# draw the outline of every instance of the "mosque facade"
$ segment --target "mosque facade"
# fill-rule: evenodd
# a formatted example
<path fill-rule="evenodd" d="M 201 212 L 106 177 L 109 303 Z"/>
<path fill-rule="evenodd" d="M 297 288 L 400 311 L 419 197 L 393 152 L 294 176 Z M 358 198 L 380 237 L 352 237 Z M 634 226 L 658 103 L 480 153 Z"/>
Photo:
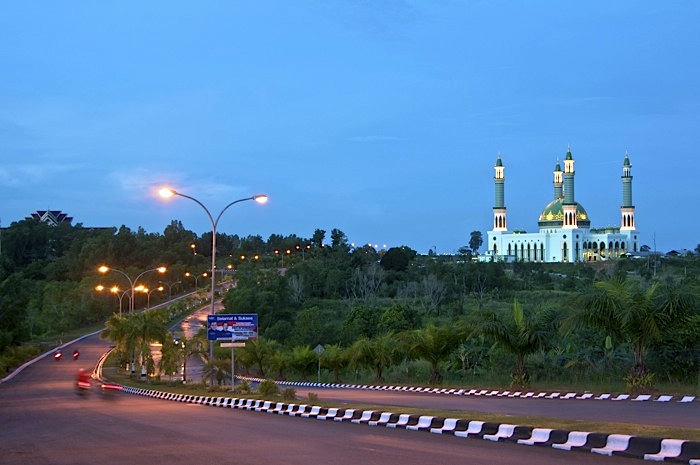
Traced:
<path fill-rule="evenodd" d="M 554 187 L 553 199 L 543 208 L 538 220 L 539 232 L 509 231 L 507 221 L 507 209 L 505 203 L 505 169 L 499 153 L 494 169 L 495 203 L 493 209 L 493 229 L 487 232 L 488 250 L 480 257 L 480 261 L 499 261 L 512 262 L 516 261 L 549 263 L 560 262 L 586 262 L 610 260 L 639 251 L 639 235 L 635 223 L 635 208 L 632 201 L 632 176 L 629 155 L 625 154 L 622 169 L 621 183 L 622 191 L 622 204 L 620 208 L 620 226 L 597 229 L 591 228 L 591 221 L 585 209 L 575 198 L 575 179 L 574 160 L 569 148 L 565 156 L 563 171 L 558 160 L 555 166 L 553 183 Z"/>

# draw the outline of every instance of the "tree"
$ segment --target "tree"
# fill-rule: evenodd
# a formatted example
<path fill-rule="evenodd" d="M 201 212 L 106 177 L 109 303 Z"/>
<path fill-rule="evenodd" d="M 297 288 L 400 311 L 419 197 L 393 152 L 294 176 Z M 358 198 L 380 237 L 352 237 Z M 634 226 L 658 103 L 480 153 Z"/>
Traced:
<path fill-rule="evenodd" d="M 671 333 L 676 328 L 682 327 L 688 323 L 695 308 L 695 296 L 674 283 L 661 284 L 656 282 L 646 287 L 627 279 L 624 275 L 618 275 L 608 280 L 594 283 L 594 290 L 581 295 L 582 304 L 581 309 L 573 315 L 572 321 L 579 321 L 602 330 L 630 344 L 633 355 L 633 366 L 627 380 L 631 388 L 644 390 L 653 387 L 653 375 L 648 371 L 645 360 L 646 354 L 651 345 Z"/>
<path fill-rule="evenodd" d="M 321 229 L 315 229 L 310 242 L 316 247 L 319 248 L 324 246 L 323 242 L 325 238 L 326 231 Z"/>
<path fill-rule="evenodd" d="M 358 267 L 354 269 L 351 280 L 348 293 L 353 298 L 368 303 L 375 297 L 384 279 L 385 274 L 383 268 L 376 263 L 372 263 L 363 270 Z"/>
<path fill-rule="evenodd" d="M 407 270 L 411 262 L 415 257 L 417 252 L 403 245 L 402 247 L 390 247 L 382 257 L 379 264 L 386 270 L 397 271 L 401 272 Z"/>
<path fill-rule="evenodd" d="M 388 307 L 382 312 L 378 323 L 380 332 L 390 332 L 399 333 L 403 331 L 415 329 L 421 325 L 421 317 L 415 307 L 403 304 L 394 303 Z"/>
<path fill-rule="evenodd" d="M 158 364 L 158 373 L 168 375 L 172 381 L 173 375 L 177 374 L 180 363 L 181 354 L 179 345 L 177 340 L 175 340 L 172 334 L 168 332 L 167 338 L 163 343 L 161 350 L 161 358 Z"/>
<path fill-rule="evenodd" d="M 106 329 L 100 333 L 100 338 L 112 341 L 115 345 L 116 350 L 122 354 L 122 357 L 129 360 L 131 364 L 131 372 L 135 372 L 134 363 L 134 354 L 136 350 L 136 334 L 132 326 L 132 321 L 127 314 L 123 315 L 114 313 L 106 322 Z"/>
<path fill-rule="evenodd" d="M 383 370 L 392 363 L 396 354 L 398 349 L 395 337 L 393 333 L 384 333 L 373 338 L 363 337 L 359 339 L 350 347 L 348 352 L 350 363 L 356 366 L 364 366 L 372 368 L 375 373 L 375 381 L 380 382 L 384 381 L 383 374 Z"/>
<path fill-rule="evenodd" d="M 440 368 L 442 362 L 446 361 L 464 339 L 465 335 L 465 331 L 458 327 L 451 325 L 438 327 L 433 324 L 430 324 L 424 328 L 408 331 L 400 334 L 400 338 L 404 342 L 408 353 L 414 357 L 429 362 L 431 366 L 431 371 L 429 382 L 432 385 L 440 384 L 443 378 Z"/>
<path fill-rule="evenodd" d="M 230 357 L 225 356 L 222 354 L 215 354 L 213 359 L 207 360 L 202 371 L 202 380 L 204 383 L 206 379 L 216 379 L 218 385 L 224 384 L 224 380 L 231 379 L 231 361 Z"/>
<path fill-rule="evenodd" d="M 469 247 L 465 246 L 461 246 L 457 251 L 459 255 L 463 257 L 465 261 L 466 261 L 470 260 L 472 255 L 472 251 Z"/>
<path fill-rule="evenodd" d="M 512 375 L 512 387 L 517 388 L 526 388 L 529 384 L 529 376 L 526 366 L 526 360 L 528 356 L 547 348 L 557 334 L 557 324 L 558 312 L 551 309 L 545 309 L 535 314 L 526 313 L 519 301 L 515 298 L 511 316 L 507 317 L 500 315 L 495 312 L 489 312 L 485 314 L 477 325 L 477 332 L 493 339 L 500 347 L 516 356 L 516 365 Z"/>
<path fill-rule="evenodd" d="M 258 339 L 248 340 L 246 343 L 244 348 L 240 350 L 240 354 L 238 358 L 245 366 L 250 366 L 255 365 L 258 369 L 258 373 L 260 377 L 265 377 L 265 371 L 264 366 L 278 348 L 278 345 L 276 341 L 260 337 L 256 338 Z"/>
<path fill-rule="evenodd" d="M 349 250 L 348 241 L 347 237 L 344 232 L 334 227 L 331 232 L 331 247 L 335 250 L 337 249 L 341 251 L 346 252 Z"/>
<path fill-rule="evenodd" d="M 150 347 L 152 342 L 161 342 L 165 341 L 167 332 L 165 315 L 160 310 L 153 310 L 145 312 L 137 313 L 130 315 L 130 330 L 134 332 L 135 352 L 140 355 L 142 370 L 142 374 L 148 374 L 150 375 L 154 373 L 153 359 Z"/>
<path fill-rule="evenodd" d="M 479 231 L 472 231 L 470 234 L 469 247 L 474 255 L 478 250 L 483 243 L 482 233 Z"/>
<path fill-rule="evenodd" d="M 291 359 L 291 366 L 299 373 L 301 378 L 304 380 L 308 379 L 309 373 L 318 362 L 318 358 L 315 352 L 309 346 L 296 346 L 292 348 Z"/>
<path fill-rule="evenodd" d="M 379 313 L 375 307 L 364 305 L 354 305 L 351 309 L 344 323 L 344 330 L 351 335 L 350 341 L 362 336 L 369 338 L 373 337 L 377 332 L 379 321 Z"/>
<path fill-rule="evenodd" d="M 324 346 L 324 350 L 321 356 L 322 365 L 332 371 L 334 383 L 340 383 L 340 370 L 346 366 L 348 361 L 347 352 L 338 344 L 334 344 L 332 345 L 328 344 Z"/>

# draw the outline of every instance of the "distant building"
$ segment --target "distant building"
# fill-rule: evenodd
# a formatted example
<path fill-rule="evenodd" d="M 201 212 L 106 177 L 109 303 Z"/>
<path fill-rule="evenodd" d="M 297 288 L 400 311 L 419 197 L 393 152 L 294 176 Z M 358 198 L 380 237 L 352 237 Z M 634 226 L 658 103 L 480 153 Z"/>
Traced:
<path fill-rule="evenodd" d="M 584 207 L 574 199 L 574 161 L 570 149 L 566 153 L 563 172 L 558 160 L 555 166 L 554 175 L 554 199 L 546 205 L 539 216 L 539 232 L 509 231 L 507 227 L 507 211 L 504 200 L 505 182 L 505 168 L 499 154 L 495 167 L 495 204 L 493 208 L 493 229 L 487 233 L 487 252 L 480 257 L 480 261 L 487 261 L 564 262 L 602 261 L 619 257 L 631 252 L 635 253 L 639 252 L 639 234 L 635 225 L 635 208 L 632 202 L 632 182 L 631 165 L 628 154 L 625 155 L 622 170 L 622 204 L 620 208 L 621 226 L 596 229 L 591 229 L 591 221 Z"/>
<path fill-rule="evenodd" d="M 50 225 L 55 226 L 61 223 L 71 223 L 74 217 L 70 217 L 65 213 L 64 213 L 59 210 L 37 210 L 36 212 L 31 214 L 31 216 L 25 219 L 33 219 L 50 224 Z"/>

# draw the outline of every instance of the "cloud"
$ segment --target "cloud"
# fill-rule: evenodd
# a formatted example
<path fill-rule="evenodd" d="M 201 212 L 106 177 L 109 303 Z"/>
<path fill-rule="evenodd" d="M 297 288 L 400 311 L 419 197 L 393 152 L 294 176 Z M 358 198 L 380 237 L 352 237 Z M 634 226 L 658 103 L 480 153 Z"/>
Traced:
<path fill-rule="evenodd" d="M 83 164 L 45 163 L 29 163 L 23 164 L 6 165 L 0 168 L 0 185 L 7 187 L 29 186 L 56 179 L 61 175 L 72 172 L 78 172 L 83 168 Z"/>

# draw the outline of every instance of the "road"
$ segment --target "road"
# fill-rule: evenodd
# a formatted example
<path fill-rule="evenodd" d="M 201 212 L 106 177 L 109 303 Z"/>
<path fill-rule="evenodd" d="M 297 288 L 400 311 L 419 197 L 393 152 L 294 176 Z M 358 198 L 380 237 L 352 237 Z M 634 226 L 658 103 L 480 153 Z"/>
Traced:
<path fill-rule="evenodd" d="M 473 412 L 494 413 L 518 416 L 539 417 L 608 422 L 696 428 L 700 427 L 700 402 L 685 403 L 673 402 L 593 400 L 569 399 L 546 399 L 470 396 L 349 389 L 327 389 L 315 388 L 297 388 L 297 395 L 307 397 L 309 392 L 316 393 L 321 401 L 351 402 L 365 404 L 385 405 L 395 411 L 401 407 L 422 407 L 459 412 Z"/>
<path fill-rule="evenodd" d="M 338 465 L 375 464 L 472 464 L 476 465 L 500 463 L 526 465 L 645 463 L 640 460 L 578 452 L 567 452 L 545 447 L 536 447 L 412 431 L 244 411 L 173 402 L 123 394 L 105 399 L 95 394 L 84 398 L 75 395 L 71 384 L 79 366 L 92 367 L 107 347 L 107 343 L 94 336 L 79 343 L 82 357 L 76 362 L 67 357 L 57 363 L 50 357 L 39 360 L 0 386 L 0 462 L 6 465 L 124 463 L 135 465 L 161 463 L 172 465 L 209 464 L 334 464 Z"/>

